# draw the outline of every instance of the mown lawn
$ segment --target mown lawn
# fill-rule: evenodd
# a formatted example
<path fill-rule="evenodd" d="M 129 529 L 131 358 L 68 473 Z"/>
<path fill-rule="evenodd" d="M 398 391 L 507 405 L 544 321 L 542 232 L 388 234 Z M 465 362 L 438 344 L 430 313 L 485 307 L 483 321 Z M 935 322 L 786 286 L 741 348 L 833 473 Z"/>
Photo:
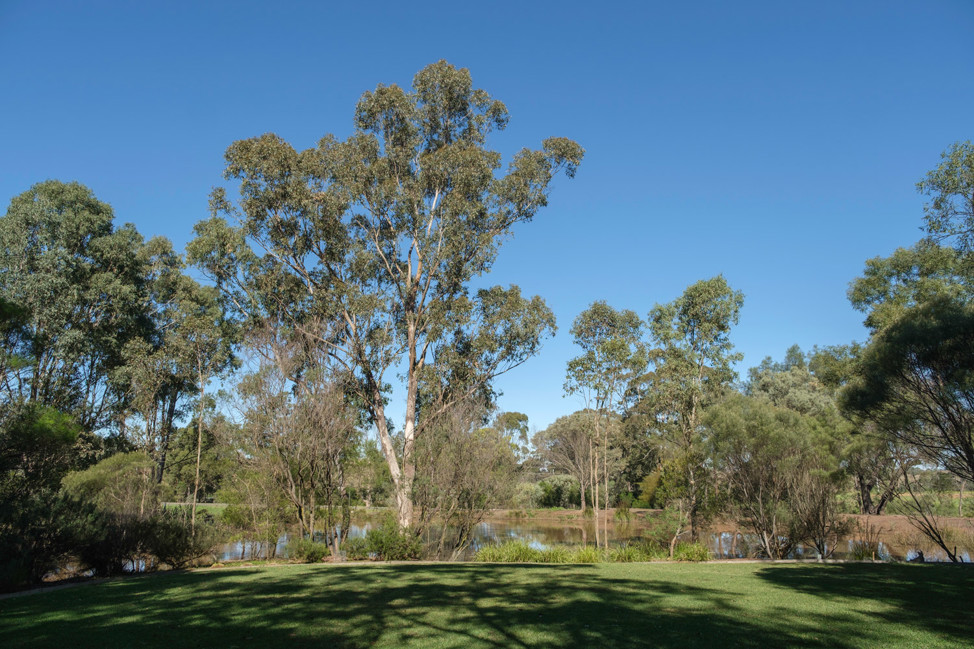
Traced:
<path fill-rule="evenodd" d="M 658 647 L 745 647 L 898 648 L 969 647 L 974 645 L 974 571 L 969 566 L 737 564 L 695 564 L 503 565 L 481 564 L 406 564 L 279 566 L 156 574 L 0 600 L 0 647 L 54 647 L 58 649 L 89 647 L 445 647 Z"/>

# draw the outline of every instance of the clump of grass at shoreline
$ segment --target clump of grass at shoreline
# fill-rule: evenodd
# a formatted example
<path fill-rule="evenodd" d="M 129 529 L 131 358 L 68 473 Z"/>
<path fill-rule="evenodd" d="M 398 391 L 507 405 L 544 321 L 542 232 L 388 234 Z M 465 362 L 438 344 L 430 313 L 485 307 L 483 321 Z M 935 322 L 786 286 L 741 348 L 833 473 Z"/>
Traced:
<path fill-rule="evenodd" d="M 647 542 L 635 544 L 632 543 L 606 550 L 592 546 L 556 546 L 542 549 L 533 547 L 522 541 L 509 541 L 504 543 L 488 545 L 477 550 L 474 560 L 479 562 L 494 563 L 541 563 L 564 564 L 613 563 L 659 561 L 671 559 L 668 548 L 655 543 Z M 710 551 L 700 543 L 681 542 L 675 547 L 672 559 L 679 561 L 707 561 L 710 557 Z"/>

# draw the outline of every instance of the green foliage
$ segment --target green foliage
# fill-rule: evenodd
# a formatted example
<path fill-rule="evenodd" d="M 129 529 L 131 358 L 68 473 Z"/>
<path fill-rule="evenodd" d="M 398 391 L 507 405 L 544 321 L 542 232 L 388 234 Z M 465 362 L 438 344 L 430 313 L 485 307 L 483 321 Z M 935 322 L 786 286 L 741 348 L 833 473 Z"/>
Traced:
<path fill-rule="evenodd" d="M 231 533 L 232 539 L 262 542 L 269 552 L 275 547 L 277 539 L 286 532 L 288 524 L 294 522 L 287 503 L 274 483 L 273 477 L 250 466 L 238 467 L 225 478 L 222 489 L 217 494 L 217 499 L 228 504 L 220 514 L 220 521 Z"/>
<path fill-rule="evenodd" d="M 413 560 L 421 558 L 424 552 L 423 542 L 419 537 L 407 530 L 402 529 L 392 522 L 387 522 L 367 531 L 365 548 L 370 557 L 382 560 L 391 561 Z"/>
<path fill-rule="evenodd" d="M 652 548 L 665 548 L 666 556 L 669 556 L 669 546 L 673 538 L 683 534 L 686 530 L 688 522 L 686 513 L 672 506 L 666 508 L 659 512 L 647 513 L 645 517 L 646 526 L 642 532 L 642 537 L 645 543 Z"/>
<path fill-rule="evenodd" d="M 213 218 L 196 226 L 197 237 L 187 246 L 189 258 L 204 270 L 252 323 L 266 322 L 281 330 L 327 331 L 317 344 L 349 370 L 346 393 L 365 410 L 378 433 L 395 488 L 400 526 L 409 526 L 412 516 L 413 442 L 423 435 L 420 411 L 431 418 L 468 396 L 489 397 L 491 378 L 531 358 L 555 329 L 554 315 L 539 297 L 525 298 L 516 286 L 469 289 L 472 281 L 490 270 L 501 244 L 516 223 L 529 221 L 547 202 L 550 182 L 559 171 L 573 177 L 584 151 L 565 137 L 544 139 L 540 150 L 521 149 L 501 174 L 501 155 L 485 146 L 491 130 L 504 128 L 508 118 L 504 105 L 473 85 L 469 72 L 440 60 L 415 74 L 412 93 L 398 86 L 381 86 L 362 95 L 355 110 L 355 131 L 345 141 L 326 135 L 315 148 L 299 152 L 273 133 L 233 143 L 226 152 L 226 179 L 240 181 L 240 201 L 234 206 L 221 188 L 212 195 Z M 396 448 L 385 410 L 391 387 L 382 379 L 394 367 L 405 376 L 404 443 Z"/>
<path fill-rule="evenodd" d="M 714 407 L 707 413 L 706 422 L 711 429 L 716 467 L 726 476 L 733 512 L 740 525 L 753 531 L 761 540 L 764 552 L 770 559 L 784 558 L 796 543 L 812 537 L 822 552 L 836 534 L 838 524 L 835 505 L 835 484 L 829 475 L 830 461 L 834 457 L 829 448 L 815 447 L 817 422 L 814 418 L 789 409 L 776 407 L 764 399 L 737 395 Z"/>
<path fill-rule="evenodd" d="M 3 501 L 0 507 L 0 590 L 11 590 L 38 583 L 47 573 L 57 570 L 69 557 L 76 556 L 99 523 L 97 512 L 91 506 L 67 497 L 49 488 L 34 489 L 16 501 Z"/>
<path fill-rule="evenodd" d="M 542 552 L 522 541 L 509 541 L 504 543 L 486 545 L 478 549 L 475 555 L 475 561 L 498 563 L 541 563 Z"/>
<path fill-rule="evenodd" d="M 590 412 L 581 411 L 559 418 L 545 429 L 536 433 L 532 441 L 541 460 L 551 472 L 563 472 L 575 481 L 578 490 L 578 502 L 585 507 L 587 499 L 586 487 L 591 486 L 592 443 L 595 435 L 594 420 Z M 556 505 L 563 506 L 566 490 L 562 489 L 558 497 L 561 502 Z M 551 502 L 546 495 L 545 502 Z M 554 477 L 545 479 L 551 481 Z"/>
<path fill-rule="evenodd" d="M 0 292 L 26 313 L 20 353 L 27 360 L 8 374 L 8 385 L 20 398 L 48 406 L 70 415 L 87 430 L 98 430 L 112 423 L 123 407 L 125 387 L 117 382 L 115 372 L 125 364 L 124 347 L 132 341 L 150 338 L 151 275 L 164 268 L 172 249 L 162 240 L 146 244 L 132 225 L 114 228 L 112 208 L 95 198 L 91 190 L 79 184 L 48 180 L 13 198 L 4 218 L 0 220 Z"/>
<path fill-rule="evenodd" d="M 942 299 L 968 301 L 974 298 L 974 269 L 970 255 L 928 240 L 922 240 L 910 248 L 900 248 L 887 258 L 878 257 L 867 260 L 863 275 L 852 282 L 847 296 L 854 308 L 866 314 L 865 325 L 875 332 L 893 323 L 908 310 L 930 301 Z"/>
<path fill-rule="evenodd" d="M 593 546 L 554 546 L 545 549 L 535 548 L 523 541 L 510 541 L 499 544 L 485 545 L 477 550 L 474 560 L 479 562 L 496 563 L 542 563 L 565 564 L 624 563 L 669 560 L 669 550 L 667 546 L 653 541 L 644 541 L 637 543 L 630 543 L 607 550 Z M 710 557 L 709 550 L 700 543 L 677 543 L 673 559 L 679 561 L 707 561 Z"/>
<path fill-rule="evenodd" d="M 553 475 L 537 483 L 542 493 L 537 506 L 550 508 L 557 507 L 566 508 L 577 507 L 580 502 L 579 482 L 570 476 L 564 475 Z"/>
<path fill-rule="evenodd" d="M 521 509 L 533 509 L 541 507 L 545 492 L 539 483 L 527 482 L 521 482 L 516 485 L 511 501 L 514 506 Z"/>
<path fill-rule="evenodd" d="M 920 193 L 933 199 L 924 206 L 924 217 L 927 232 L 935 239 L 954 238 L 959 249 L 966 251 L 974 250 L 974 145 L 969 141 L 955 143 L 942 154 L 942 163 L 917 184 L 917 188 Z"/>
<path fill-rule="evenodd" d="M 858 366 L 858 375 L 843 392 L 842 403 L 845 410 L 856 416 L 873 420 L 890 437 L 919 448 L 927 460 L 967 480 L 974 479 L 974 338 L 974 306 L 945 299 L 938 299 L 908 310 L 898 320 L 875 335 Z"/>
<path fill-rule="evenodd" d="M 678 542 L 674 550 L 673 559 L 677 561 L 696 562 L 706 561 L 710 559 L 710 552 L 708 548 L 700 543 L 692 542 Z"/>
<path fill-rule="evenodd" d="M 610 549 L 609 556 L 609 561 L 622 563 L 644 561 L 643 554 L 637 545 L 630 543 L 615 547 Z"/>
<path fill-rule="evenodd" d="M 616 510 L 614 516 L 618 520 L 630 521 L 631 516 L 630 509 L 635 498 L 629 493 L 624 493 L 619 496 L 617 500 Z"/>
<path fill-rule="evenodd" d="M 0 409 L 0 590 L 37 582 L 49 571 L 55 568 L 74 546 L 82 529 L 87 510 L 58 492 L 58 485 L 63 475 L 77 464 L 78 427 L 73 418 L 38 404 L 5 404 Z"/>
<path fill-rule="evenodd" d="M 149 553 L 172 568 L 179 569 L 211 554 L 213 550 L 222 540 L 222 531 L 209 516 L 197 517 L 194 525 L 191 519 L 191 513 L 185 509 L 169 507 L 158 513 L 151 521 L 146 541 L 146 548 Z"/>
<path fill-rule="evenodd" d="M 628 389 L 630 382 L 642 372 L 647 362 L 645 348 L 640 339 L 643 323 L 635 312 L 627 310 L 617 311 L 603 301 L 596 301 L 575 319 L 571 331 L 574 343 L 582 349 L 583 354 L 569 361 L 565 389 L 568 394 L 582 393 L 586 395 L 590 407 L 599 412 L 614 411 Z"/>
<path fill-rule="evenodd" d="M 633 506 L 639 508 L 650 508 L 657 507 L 659 503 L 657 501 L 656 496 L 662 477 L 662 471 L 656 470 L 644 477 L 640 482 L 638 486 L 639 490 L 638 498 L 633 502 Z"/>
<path fill-rule="evenodd" d="M 78 499 L 89 501 L 105 511 L 123 515 L 143 518 L 155 512 L 159 505 L 159 486 L 153 478 L 154 462 L 144 452 L 137 451 L 129 453 L 116 454 L 83 471 L 71 473 L 65 477 L 62 483 L 66 493 Z"/>
<path fill-rule="evenodd" d="M 679 480 L 669 478 L 670 489 L 666 490 L 669 502 L 678 497 L 689 517 L 691 534 L 695 534 L 707 509 L 709 473 L 705 455 L 705 429 L 700 425 L 704 408 L 720 398 L 736 375 L 732 365 L 742 357 L 733 351 L 729 336 L 732 326 L 737 324 L 744 297 L 741 292 L 732 290 L 722 275 L 690 285 L 679 298 L 668 304 L 658 304 L 650 311 L 648 325 L 652 342 L 655 346 L 649 353 L 652 370 L 644 379 L 642 398 L 636 409 L 658 444 L 671 469 L 679 470 Z"/>
<path fill-rule="evenodd" d="M 347 560 L 366 560 L 370 558 L 367 539 L 363 537 L 357 537 L 355 538 L 348 538 L 341 544 L 341 548 Z"/>
<path fill-rule="evenodd" d="M 593 546 L 586 545 L 577 548 L 569 554 L 569 562 L 573 563 L 584 564 L 599 563 L 604 560 L 606 551 L 600 548 Z"/>
<path fill-rule="evenodd" d="M 289 541 L 287 547 L 287 554 L 289 558 L 303 563 L 315 563 L 320 562 L 331 553 L 326 544 L 317 542 L 305 537 L 300 538 L 294 538 Z"/>

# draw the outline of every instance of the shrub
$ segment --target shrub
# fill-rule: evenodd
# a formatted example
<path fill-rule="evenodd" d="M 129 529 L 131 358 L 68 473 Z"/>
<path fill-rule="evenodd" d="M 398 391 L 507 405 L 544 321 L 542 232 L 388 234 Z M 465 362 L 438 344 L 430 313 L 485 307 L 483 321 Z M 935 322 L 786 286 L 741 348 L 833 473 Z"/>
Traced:
<path fill-rule="evenodd" d="M 402 530 L 393 523 L 386 523 L 370 530 L 367 534 L 365 547 L 368 553 L 378 559 L 385 560 L 412 560 L 422 558 L 424 547 L 421 539 L 410 533 Z"/>
<path fill-rule="evenodd" d="M 542 500 L 544 496 L 544 492 L 541 486 L 536 483 L 531 483 L 523 482 L 516 485 L 512 499 L 513 506 L 520 509 L 533 509 L 541 506 Z"/>
<path fill-rule="evenodd" d="M 325 556 L 329 554 L 329 548 L 325 544 L 316 542 L 308 538 L 297 538 L 289 541 L 287 548 L 287 553 L 289 558 L 305 563 L 316 563 L 322 561 Z"/>
<path fill-rule="evenodd" d="M 90 523 L 77 547 L 77 556 L 80 562 L 100 577 L 116 575 L 123 572 L 127 564 L 136 563 L 142 552 L 143 540 L 146 535 L 147 522 L 135 518 L 100 512 L 90 518 Z"/>
<path fill-rule="evenodd" d="M 651 508 L 656 505 L 655 498 L 661 479 L 661 475 L 659 471 L 654 471 L 643 478 L 639 485 L 639 497 L 634 501 L 633 506 L 639 508 Z"/>
<path fill-rule="evenodd" d="M 181 508 L 164 509 L 148 522 L 144 541 L 147 551 L 161 561 L 173 568 L 179 569 L 209 554 L 219 542 L 219 531 L 210 516 L 198 516 L 194 531 L 189 514 Z"/>
<path fill-rule="evenodd" d="M 578 506 L 581 498 L 578 480 L 566 475 L 554 475 L 538 483 L 541 492 L 541 496 L 538 506 L 547 508 L 560 507 L 566 508 Z"/>
<path fill-rule="evenodd" d="M 673 559 L 679 561 L 685 561 L 694 562 L 707 561 L 710 557 L 710 552 L 708 548 L 700 543 L 696 542 L 679 542 L 674 549 Z"/>
<path fill-rule="evenodd" d="M 612 548 L 609 553 L 609 561 L 614 562 L 632 562 L 643 561 L 642 554 L 639 547 L 629 543 L 615 548 Z"/>
<path fill-rule="evenodd" d="M 344 542 L 341 547 L 347 560 L 366 560 L 370 558 L 367 541 L 364 537 L 358 537 L 356 538 L 347 538 Z"/>
<path fill-rule="evenodd" d="M 605 562 L 628 562 L 665 560 L 669 559 L 669 548 L 653 542 L 644 542 L 636 544 L 627 544 L 607 551 L 593 546 L 577 546 L 573 547 L 557 546 L 541 550 L 534 548 L 522 541 L 509 541 L 504 543 L 484 546 L 476 552 L 474 560 L 480 562 L 505 563 L 591 564 Z M 680 543 L 675 548 L 674 559 L 681 561 L 704 561 L 710 558 L 709 550 L 700 543 Z"/>
<path fill-rule="evenodd" d="M 629 493 L 624 493 L 619 496 L 617 503 L 617 507 L 614 515 L 617 520 L 623 520 L 627 522 L 630 521 L 631 517 L 630 509 L 633 502 L 633 496 Z"/>

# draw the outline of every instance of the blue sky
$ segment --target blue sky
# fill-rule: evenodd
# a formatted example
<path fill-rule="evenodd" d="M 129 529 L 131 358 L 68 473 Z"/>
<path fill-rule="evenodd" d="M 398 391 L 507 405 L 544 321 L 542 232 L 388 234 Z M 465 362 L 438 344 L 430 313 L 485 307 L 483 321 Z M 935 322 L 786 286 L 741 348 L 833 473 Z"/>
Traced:
<path fill-rule="evenodd" d="M 543 295 L 558 317 L 560 332 L 539 355 L 498 382 L 502 408 L 523 411 L 538 428 L 581 405 L 562 396 L 565 364 L 575 353 L 568 332 L 574 317 L 595 299 L 645 315 L 654 304 L 675 299 L 689 283 L 721 273 L 747 297 L 733 340 L 745 357 L 741 371 L 797 342 L 804 349 L 865 338 L 861 315 L 849 308 L 844 292 L 867 260 L 919 239 L 923 199 L 913 187 L 952 142 L 974 138 L 974 3 L 970 0 L 799 2 L 566 2 L 416 3 L 116 2 L 0 2 L 0 203 L 47 178 L 81 181 L 147 236 L 165 235 L 182 249 L 195 222 L 207 216 L 207 193 L 221 181 L 223 151 L 232 141 L 274 131 L 298 148 L 313 146 L 324 133 L 348 136 L 357 97 L 380 83 L 409 84 L 415 71 L 440 58 L 470 69 L 476 84 L 507 104 L 512 122 L 491 144 L 506 155 L 554 135 L 572 137 L 588 150 L 576 179 L 556 181 L 549 207 L 505 244 L 489 282 L 519 284 L 526 293 Z"/>

